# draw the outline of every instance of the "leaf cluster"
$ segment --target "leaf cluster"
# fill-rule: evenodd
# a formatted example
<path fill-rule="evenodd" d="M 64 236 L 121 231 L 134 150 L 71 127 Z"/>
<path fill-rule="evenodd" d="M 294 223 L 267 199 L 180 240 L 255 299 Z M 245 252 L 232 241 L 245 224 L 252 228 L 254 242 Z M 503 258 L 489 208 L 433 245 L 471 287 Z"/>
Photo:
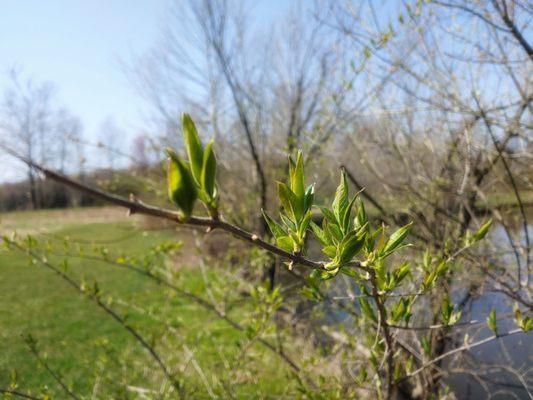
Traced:
<path fill-rule="evenodd" d="M 262 212 L 272 234 L 276 241 L 277 246 L 288 252 L 300 254 L 304 249 L 306 235 L 312 216 L 312 208 L 314 200 L 314 184 L 310 185 L 306 187 L 305 182 L 304 164 L 302 152 L 298 151 L 295 162 L 289 155 L 289 185 L 278 181 L 278 195 L 282 208 L 280 213 L 281 223 L 275 222 L 263 209 Z"/>
<path fill-rule="evenodd" d="M 185 219 L 189 218 L 194 208 L 195 203 L 198 198 L 204 203 L 210 216 L 214 218 L 218 218 L 218 208 L 219 192 L 216 182 L 217 160 L 213 149 L 214 143 L 213 139 L 204 147 L 201 142 L 197 129 L 192 119 L 188 114 L 184 114 L 182 123 L 184 141 L 188 158 L 188 162 L 181 158 L 171 149 L 166 149 L 169 157 L 167 175 L 169 196 L 171 200 L 181 211 Z"/>

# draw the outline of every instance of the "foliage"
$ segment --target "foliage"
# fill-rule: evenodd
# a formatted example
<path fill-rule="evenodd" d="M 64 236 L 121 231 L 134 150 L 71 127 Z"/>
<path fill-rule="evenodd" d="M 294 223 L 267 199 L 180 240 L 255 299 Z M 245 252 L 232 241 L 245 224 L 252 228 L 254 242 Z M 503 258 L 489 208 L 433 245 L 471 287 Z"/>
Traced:
<path fill-rule="evenodd" d="M 204 149 L 201 142 L 195 125 L 188 113 L 183 115 L 183 134 L 189 160 L 189 163 L 185 162 L 171 149 L 166 149 L 169 156 L 168 167 L 168 189 L 170 198 L 178 207 L 186 220 L 192 213 L 196 199 L 199 198 L 205 205 L 211 217 L 217 218 L 218 212 L 218 189 L 215 181 L 216 177 L 217 164 L 213 148 L 214 142 L 210 141 Z"/>
<path fill-rule="evenodd" d="M 175 274 L 166 262 L 182 245 L 170 242 L 159 243 L 143 256 L 135 257 L 132 253 L 112 254 L 106 246 L 94 246 L 89 254 L 83 247 L 65 255 L 95 260 L 130 270 L 151 280 L 172 293 L 171 297 L 149 302 L 148 315 L 159 321 L 152 330 L 139 327 L 128 311 L 121 311 L 121 300 L 109 293 L 100 281 L 73 273 L 67 257 L 63 258 L 54 253 L 54 246 L 29 234 L 25 239 L 4 236 L 4 248 L 25 254 L 31 266 L 40 266 L 53 272 L 73 289 L 111 317 L 151 358 L 155 371 L 146 375 L 135 365 L 125 378 L 134 382 L 146 380 L 155 384 L 162 382 L 159 389 L 161 397 L 192 396 L 201 384 L 210 397 L 237 395 L 243 388 L 233 382 L 239 374 L 252 369 L 253 345 L 260 345 L 292 372 L 289 387 L 296 388 L 305 398 L 351 398 L 369 390 L 379 398 L 394 398 L 399 390 L 412 390 L 404 384 L 418 374 L 428 371 L 433 364 L 455 352 L 434 355 L 435 339 L 431 333 L 416 338 L 425 358 L 403 344 L 398 331 L 414 329 L 424 331 L 442 328 L 445 333 L 461 322 L 462 310 L 452 300 L 453 292 L 441 289 L 432 300 L 437 301 L 440 326 L 413 326 L 413 321 L 420 323 L 428 297 L 436 287 L 444 286 L 457 264 L 457 258 L 487 236 L 492 220 L 487 221 L 474 233 L 466 231 L 459 247 L 447 244 L 436 250 L 426 249 L 419 261 L 402 259 L 400 255 L 409 245 L 407 240 L 413 225 L 410 221 L 391 232 L 383 222 L 376 227 L 368 216 L 359 192 L 351 197 L 346 171 L 342 170 L 332 203 L 329 207 L 315 204 L 315 184 L 306 185 L 303 153 L 298 151 L 295 160 L 289 156 L 288 183 L 278 182 L 279 222 L 263 211 L 263 215 L 273 237 L 274 245 L 222 219 L 219 214 L 219 189 L 216 179 L 217 163 L 212 140 L 204 149 L 193 120 L 186 114 L 183 119 L 183 131 L 187 160 L 169 148 L 168 195 L 180 212 L 178 222 L 225 230 L 253 246 L 282 257 L 291 273 L 297 265 L 312 268 L 300 293 L 316 302 L 337 304 L 330 293 L 332 286 L 344 279 L 350 287 L 357 288 L 358 308 L 353 313 L 354 325 L 349 327 L 352 332 L 339 330 L 335 335 L 344 337 L 342 350 L 364 347 L 364 352 L 343 352 L 343 358 L 358 365 L 356 385 L 345 387 L 343 378 L 316 368 L 322 361 L 315 353 L 309 359 L 286 353 L 285 345 L 302 346 L 302 338 L 289 336 L 281 323 L 274 323 L 287 303 L 280 286 L 270 290 L 262 284 L 246 288 L 252 302 L 241 308 L 230 306 L 234 281 L 217 272 L 204 280 L 205 297 L 174 283 Z M 235 338 L 237 349 L 223 354 L 226 371 L 209 380 L 185 341 L 172 334 L 191 322 L 190 317 L 174 321 L 174 294 L 193 301 L 241 334 Z M 531 317 L 515 307 L 515 318 L 519 331 L 498 332 L 496 311 L 489 312 L 487 323 L 497 338 L 532 329 Z M 195 366 L 199 381 L 191 381 L 180 363 L 180 352 L 172 350 L 178 345 Z M 56 380 L 68 393 L 71 389 L 40 355 L 35 341 L 31 339 L 30 349 Z M 308 244 L 313 237 L 321 244 L 323 257 L 317 261 L 308 258 Z M 166 211 L 154 208 L 137 208 L 139 203 L 131 202 L 131 209 L 149 214 L 168 215 Z M 204 204 L 208 217 L 194 216 L 197 199 Z M 111 376 L 105 376 L 111 390 L 128 390 L 129 384 L 113 386 Z M 220 292 L 224 297 L 218 299 L 212 283 L 217 282 L 230 290 Z M 64 251 L 70 251 L 70 242 L 64 241 Z M 477 346 L 487 340 L 464 345 Z"/>
<path fill-rule="evenodd" d="M 183 256 L 183 238 L 170 231 L 144 231 L 132 223 L 83 223 L 54 230 L 54 237 L 37 235 L 28 241 L 25 237 L 15 238 L 16 242 L 28 246 L 51 262 L 66 269 L 70 276 L 91 291 L 98 286 L 102 298 L 152 341 L 167 356 L 166 361 L 180 367 L 189 366 L 184 375 L 187 380 L 187 397 L 209 397 L 202 380 L 190 365 L 191 356 L 184 348 L 194 349 L 194 360 L 207 376 L 218 376 L 213 389 L 221 398 L 227 395 L 221 384 L 229 386 L 235 396 L 256 397 L 267 391 L 281 394 L 292 385 L 287 379 L 285 366 L 255 339 L 242 333 L 189 299 L 126 267 L 131 264 L 169 280 L 178 287 L 202 297 L 214 296 L 217 302 L 237 302 L 226 313 L 244 326 L 252 326 L 257 335 L 272 331 L 272 323 L 263 322 L 261 329 L 257 330 L 257 321 L 266 320 L 260 311 L 241 301 L 238 289 L 241 283 L 229 274 L 221 274 L 211 269 L 205 274 L 196 266 L 182 266 L 178 272 L 174 270 L 174 260 Z M 10 304 L 10 312 L 0 314 L 0 335 L 4 340 L 0 357 L 0 388 L 10 387 L 24 392 L 30 389 L 34 395 L 49 395 L 51 399 L 62 399 L 67 395 L 31 354 L 24 344 L 23 336 L 31 334 L 42 357 L 70 388 L 82 398 L 94 392 L 98 398 L 134 396 L 144 395 L 155 398 L 164 380 L 148 354 L 142 352 L 125 330 L 47 271 L 40 268 L 38 261 L 32 264 L 29 256 L 13 250 L 0 252 L 1 277 L 0 284 L 4 304 Z M 78 210 L 78 218 L 84 218 L 84 210 Z M 241 374 L 247 368 L 252 376 Z M 229 298 L 226 291 L 231 288 L 233 294 Z M 233 365 L 228 370 L 223 365 Z"/>

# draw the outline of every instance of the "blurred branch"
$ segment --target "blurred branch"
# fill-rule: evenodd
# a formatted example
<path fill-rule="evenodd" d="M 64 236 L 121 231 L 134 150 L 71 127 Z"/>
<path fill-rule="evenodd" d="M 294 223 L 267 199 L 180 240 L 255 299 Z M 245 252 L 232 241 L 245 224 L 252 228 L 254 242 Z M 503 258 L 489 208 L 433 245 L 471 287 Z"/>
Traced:
<path fill-rule="evenodd" d="M 29 335 L 25 340 L 27 347 L 37 360 L 46 370 L 52 377 L 62 388 L 68 395 L 70 397 L 76 400 L 80 400 L 80 398 L 75 394 L 69 388 L 63 381 L 62 377 L 52 369 L 44 359 L 40 355 L 37 350 L 35 340 Z"/>
<path fill-rule="evenodd" d="M 423 371 L 427 368 L 432 366 L 440 361 L 457 353 L 463 352 L 487 343 L 497 339 L 506 337 L 521 333 L 524 331 L 520 329 L 516 329 L 505 333 L 499 334 L 496 336 L 492 336 L 470 344 L 466 344 L 460 347 L 456 348 L 437 357 L 425 363 L 421 367 L 414 371 L 401 378 L 399 382 L 409 379 L 417 375 Z"/>
<path fill-rule="evenodd" d="M 482 117 L 485 123 L 487 130 L 501 160 L 512 187 L 515 197 L 517 201 L 522 219 L 523 228 L 527 251 L 526 252 L 526 264 L 525 277 L 526 281 L 525 286 L 528 286 L 529 282 L 529 270 L 531 258 L 530 245 L 531 247 L 528 226 L 528 220 L 520 194 L 517 186 L 515 178 L 504 155 L 504 150 L 495 136 L 492 127 L 484 110 L 481 106 L 478 97 L 474 96 L 479 108 Z M 518 272 L 518 285 L 521 286 L 521 271 L 519 267 Z"/>
<path fill-rule="evenodd" d="M 51 264 L 47 260 L 28 248 L 25 248 L 13 240 L 5 238 L 6 242 L 20 251 L 29 255 L 42 265 L 56 274 L 78 292 L 94 302 L 94 303 L 131 334 L 142 347 L 149 352 L 149 353 L 159 366 L 162 371 L 167 378 L 177 390 L 182 386 L 180 384 L 175 378 L 154 348 L 148 342 L 138 331 L 131 326 L 111 308 L 103 302 L 97 294 L 93 294 L 86 291 L 81 288 L 80 285 L 58 268 Z"/>
<path fill-rule="evenodd" d="M 121 263 L 99 257 L 87 255 L 77 255 L 67 253 L 62 256 L 75 257 L 103 262 L 118 267 L 127 269 L 151 279 L 158 284 L 166 287 L 172 290 L 178 294 L 191 300 L 205 309 L 211 312 L 228 323 L 232 327 L 240 331 L 245 331 L 245 328 L 233 319 L 227 316 L 225 312 L 220 310 L 214 305 L 200 296 L 186 290 L 162 278 L 147 270 L 139 268 L 135 265 L 128 263 Z M 301 372 L 301 367 L 284 352 L 280 349 L 277 349 L 273 344 L 262 338 L 258 338 L 257 341 L 279 356 L 296 372 Z"/>
<path fill-rule="evenodd" d="M 26 399 L 37 400 L 44 400 L 48 397 L 37 397 L 20 392 L 20 391 L 5 389 L 0 388 L 0 394 L 3 394 L 9 396 L 13 396 L 22 398 Z"/>
<path fill-rule="evenodd" d="M 498 12 L 499 15 L 514 37 L 519 43 L 528 55 L 531 61 L 533 61 L 533 49 L 529 43 L 525 38 L 509 15 L 505 1 L 507 0 L 502 0 L 502 6 L 499 5 L 497 0 L 491 0 L 494 7 Z"/>

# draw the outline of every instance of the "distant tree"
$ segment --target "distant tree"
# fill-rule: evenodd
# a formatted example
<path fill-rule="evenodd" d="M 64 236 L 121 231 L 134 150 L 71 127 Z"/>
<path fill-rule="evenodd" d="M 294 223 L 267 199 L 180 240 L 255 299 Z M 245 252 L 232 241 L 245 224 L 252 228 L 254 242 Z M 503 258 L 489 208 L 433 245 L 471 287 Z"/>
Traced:
<path fill-rule="evenodd" d="M 65 172 L 67 170 L 67 166 L 71 166 L 73 169 L 78 167 L 79 161 L 77 158 L 77 143 L 80 143 L 82 132 L 82 124 L 78 117 L 72 115 L 67 109 L 60 109 L 56 116 L 56 133 L 61 140 L 57 140 L 58 150 L 58 167 L 61 172 Z"/>
<path fill-rule="evenodd" d="M 269 174 L 289 171 L 286 159 L 278 156 L 286 152 L 293 153 L 297 147 L 309 148 L 309 157 L 320 151 L 344 118 L 338 118 L 346 99 L 347 83 L 341 79 L 344 54 L 335 35 L 327 34 L 321 21 L 302 5 L 294 5 L 280 21 L 263 31 L 252 24 L 250 2 L 202 1 L 173 2 L 160 44 L 142 58 L 135 67 L 135 82 L 140 91 L 153 105 L 157 115 L 167 129 L 170 143 L 177 137 L 179 113 L 183 108 L 190 109 L 201 124 L 232 144 L 231 150 L 223 154 L 225 164 L 237 173 L 244 173 L 254 184 L 235 193 L 235 205 L 241 202 L 243 193 L 262 209 L 267 209 L 273 192 L 269 184 Z M 262 234 L 268 234 L 268 228 L 264 220 L 257 214 L 254 226 Z M 273 283 L 275 271 L 272 265 L 267 273 Z M 277 160 L 280 168 L 270 169 L 271 160 Z"/>
<path fill-rule="evenodd" d="M 147 136 L 143 134 L 138 134 L 134 139 L 132 145 L 132 154 L 133 162 L 134 166 L 142 170 L 146 170 L 149 166 L 151 162 L 150 147 L 149 140 Z"/>
<path fill-rule="evenodd" d="M 99 147 L 104 150 L 102 154 L 103 159 L 102 161 L 107 164 L 107 168 L 113 171 L 117 166 L 116 162 L 117 154 L 121 154 L 120 149 L 124 142 L 124 137 L 125 133 L 119 128 L 116 122 L 112 117 L 107 117 L 100 126 L 100 132 L 98 146 Z"/>
<path fill-rule="evenodd" d="M 10 86 L 5 90 L 0 107 L 0 114 L 1 138 L 3 142 L 22 154 L 31 161 L 38 161 L 44 165 L 49 161 L 53 142 L 52 137 L 55 133 L 51 125 L 52 109 L 52 102 L 55 88 L 49 83 L 35 83 L 32 79 L 22 80 L 18 71 L 12 70 L 10 74 Z M 30 198 L 32 208 L 39 208 L 41 203 L 37 177 L 32 169 L 28 168 L 27 173 Z"/>

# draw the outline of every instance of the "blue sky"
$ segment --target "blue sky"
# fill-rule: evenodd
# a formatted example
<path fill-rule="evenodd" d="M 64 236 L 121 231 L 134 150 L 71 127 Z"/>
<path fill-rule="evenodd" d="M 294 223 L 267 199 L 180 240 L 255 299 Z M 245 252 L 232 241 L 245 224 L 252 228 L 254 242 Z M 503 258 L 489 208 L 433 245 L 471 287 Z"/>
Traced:
<path fill-rule="evenodd" d="M 0 93 L 4 91 L 7 83 L 9 69 L 15 67 L 21 69 L 24 77 L 30 77 L 38 81 L 48 81 L 55 85 L 57 92 L 57 100 L 83 121 L 85 138 L 95 141 L 98 137 L 98 129 L 106 118 L 112 117 L 118 126 L 132 137 L 145 123 L 147 115 L 147 106 L 128 81 L 121 62 L 131 63 L 133 58 L 146 52 L 158 39 L 160 25 L 171 0 L 3 0 L 0 15 Z M 259 15 L 273 18 L 285 8 L 289 0 L 260 0 L 255 10 Z"/>
<path fill-rule="evenodd" d="M 0 87 L 6 85 L 7 71 L 14 66 L 21 68 L 24 74 L 40 81 L 50 81 L 56 86 L 58 100 L 81 117 L 87 134 L 92 135 L 106 116 L 113 116 L 119 125 L 134 128 L 142 122 L 141 114 L 144 105 L 127 80 L 120 63 L 131 59 L 133 54 L 141 54 L 153 44 L 158 34 L 158 24 L 166 6 L 167 0 L 111 0 L 45 0 L 10 0 L 3 2 L 0 20 Z"/>

